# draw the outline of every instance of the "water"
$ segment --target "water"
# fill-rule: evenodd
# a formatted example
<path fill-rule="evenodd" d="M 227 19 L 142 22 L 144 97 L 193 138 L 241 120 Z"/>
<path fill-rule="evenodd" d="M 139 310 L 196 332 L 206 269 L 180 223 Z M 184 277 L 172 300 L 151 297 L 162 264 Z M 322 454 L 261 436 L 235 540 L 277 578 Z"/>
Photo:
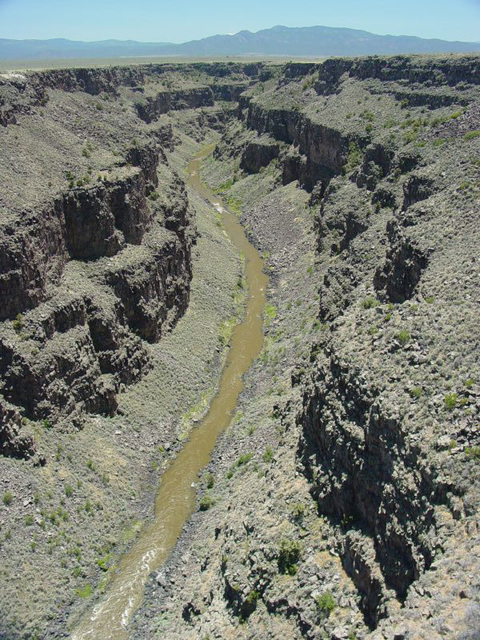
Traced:
<path fill-rule="evenodd" d="M 188 167 L 188 184 L 221 213 L 229 238 L 246 259 L 245 276 L 249 292 L 244 319 L 234 328 L 229 351 L 218 389 L 207 414 L 199 426 L 195 428 L 185 446 L 162 476 L 155 503 L 155 520 L 143 529 L 130 551 L 120 558 L 116 572 L 101 599 L 80 623 L 72 635 L 72 640 L 125 640 L 129 637 L 127 627 L 132 616 L 142 603 L 146 581 L 151 573 L 161 567 L 174 547 L 184 524 L 194 510 L 196 493 L 195 486 L 199 473 L 209 461 L 218 436 L 229 425 L 243 386 L 242 378 L 260 352 L 263 342 L 263 314 L 268 277 L 263 273 L 263 262 L 258 252 L 248 240 L 243 229 L 234 214 L 228 211 L 220 200 L 200 179 L 201 161 L 213 151 L 214 145 L 210 145 L 192 159 Z"/>

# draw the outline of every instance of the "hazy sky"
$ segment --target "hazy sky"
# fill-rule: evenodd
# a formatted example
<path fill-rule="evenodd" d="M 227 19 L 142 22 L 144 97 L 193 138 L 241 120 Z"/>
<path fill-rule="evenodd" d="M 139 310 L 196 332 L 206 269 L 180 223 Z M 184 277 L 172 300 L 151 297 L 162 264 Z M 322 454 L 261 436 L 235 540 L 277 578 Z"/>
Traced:
<path fill-rule="evenodd" d="M 244 29 L 255 31 L 277 25 L 298 26 L 324 25 L 362 29 L 381 34 L 410 35 L 456 40 L 480 41 L 480 0 L 164 0 L 0 0 L 0 37 L 17 39 L 62 37 L 76 40 L 125 39 L 164 42 L 181 42 L 221 33 L 234 33 Z"/>

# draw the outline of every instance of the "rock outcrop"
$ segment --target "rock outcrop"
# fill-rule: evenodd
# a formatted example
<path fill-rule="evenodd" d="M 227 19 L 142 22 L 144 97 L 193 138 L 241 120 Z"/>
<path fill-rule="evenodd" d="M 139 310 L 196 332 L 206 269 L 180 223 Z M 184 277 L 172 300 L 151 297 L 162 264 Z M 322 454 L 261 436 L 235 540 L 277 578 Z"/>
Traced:
<path fill-rule="evenodd" d="M 25 433 L 19 412 L 14 406 L 2 399 L 0 402 L 0 452 L 4 455 L 16 458 L 25 459 L 31 458 L 36 452 L 35 442 L 32 434 Z"/>
<path fill-rule="evenodd" d="M 349 138 L 343 135 L 337 130 L 315 122 L 310 118 L 294 110 L 274 108 L 266 108 L 252 101 L 249 106 L 246 123 L 248 127 L 255 130 L 260 134 L 268 134 L 276 140 L 293 145 L 298 149 L 300 156 L 305 158 L 304 162 L 289 163 L 287 171 L 288 179 L 284 179 L 284 183 L 298 179 L 310 191 L 319 180 L 327 181 L 340 172 L 349 146 Z"/>
<path fill-rule="evenodd" d="M 142 341 L 155 342 L 178 321 L 188 307 L 191 272 L 191 250 L 195 235 L 186 192 L 182 181 L 169 167 L 165 155 L 155 140 L 135 140 L 133 133 L 125 143 L 124 156 L 111 166 L 99 165 L 90 160 L 94 146 L 90 143 L 83 148 L 82 156 L 91 163 L 80 180 L 72 170 L 67 171 L 60 190 L 53 197 L 46 192 L 40 204 L 19 208 L 17 203 L 4 212 L 0 231 L 1 309 L 0 347 L 1 395 L 12 409 L 5 409 L 2 420 L 4 427 L 1 450 L 6 455 L 30 455 L 35 451 L 31 440 L 21 437 L 21 416 L 30 420 L 43 420 L 51 424 L 66 416 L 79 425 L 84 412 L 114 415 L 117 407 L 116 395 L 122 386 L 137 381 L 149 368 L 148 351 Z M 26 118 L 25 127 L 35 116 L 31 108 L 49 109 L 48 90 L 75 92 L 80 96 L 118 90 L 136 83 L 143 71 L 76 70 L 61 72 L 48 72 L 4 83 L 2 94 L 17 96 L 16 117 Z M 172 143 L 172 130 L 159 127 L 157 139 Z"/>
<path fill-rule="evenodd" d="M 240 168 L 248 173 L 258 173 L 260 169 L 269 165 L 271 161 L 278 157 L 280 150 L 278 144 L 270 141 L 255 141 L 248 143 L 243 153 L 240 165 Z"/>
<path fill-rule="evenodd" d="M 145 122 L 149 123 L 156 119 L 159 115 L 167 113 L 172 110 L 185 109 L 192 109 L 214 105 L 214 94 L 210 87 L 179 90 L 164 90 L 151 97 L 149 96 L 139 98 L 135 105 L 139 115 Z"/>

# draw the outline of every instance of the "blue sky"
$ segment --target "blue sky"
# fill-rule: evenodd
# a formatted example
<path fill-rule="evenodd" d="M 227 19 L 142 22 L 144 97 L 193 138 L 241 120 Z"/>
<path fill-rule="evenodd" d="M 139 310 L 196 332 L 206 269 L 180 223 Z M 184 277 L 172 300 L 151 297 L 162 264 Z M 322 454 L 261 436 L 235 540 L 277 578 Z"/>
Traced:
<path fill-rule="evenodd" d="M 276 25 L 297 26 L 324 25 L 362 29 L 380 34 L 413 35 L 430 38 L 435 37 L 451 40 L 480 41 L 480 0 L 214 0 L 0 0 L 0 37 L 20 39 L 61 37 L 87 41 L 113 38 L 163 42 L 181 42 L 221 33 L 234 33 L 244 29 L 255 31 Z"/>

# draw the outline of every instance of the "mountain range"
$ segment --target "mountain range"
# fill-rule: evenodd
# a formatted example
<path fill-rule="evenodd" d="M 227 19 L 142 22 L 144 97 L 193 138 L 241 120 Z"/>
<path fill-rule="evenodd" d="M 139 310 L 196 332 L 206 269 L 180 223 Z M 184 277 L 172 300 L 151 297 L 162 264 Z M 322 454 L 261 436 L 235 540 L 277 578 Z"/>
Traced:
<path fill-rule="evenodd" d="M 200 57 L 238 55 L 311 57 L 413 53 L 436 53 L 473 52 L 480 51 L 480 42 L 453 42 L 437 39 L 426 39 L 410 36 L 379 35 L 360 30 L 319 26 L 296 28 L 277 26 L 256 32 L 242 31 L 232 35 L 217 35 L 180 44 L 166 43 L 149 43 L 132 41 L 110 40 L 91 42 L 73 41 L 65 39 L 35 40 L 22 40 L 0 39 L 0 59 L 6 60 L 13 59 L 96 58 L 164 56 L 179 56 Z"/>

